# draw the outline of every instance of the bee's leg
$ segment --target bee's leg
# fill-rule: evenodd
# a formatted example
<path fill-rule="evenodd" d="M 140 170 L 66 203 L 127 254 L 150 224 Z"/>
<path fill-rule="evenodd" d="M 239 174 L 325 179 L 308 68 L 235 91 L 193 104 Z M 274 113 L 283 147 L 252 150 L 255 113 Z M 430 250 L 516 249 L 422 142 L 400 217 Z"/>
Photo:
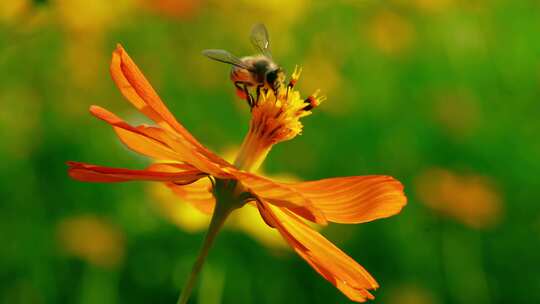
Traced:
<path fill-rule="evenodd" d="M 236 81 L 234 84 L 236 88 L 236 93 L 239 98 L 247 100 L 248 98 L 244 89 L 241 85 L 244 82 Z"/>
<path fill-rule="evenodd" d="M 248 90 L 248 86 L 245 84 L 243 84 L 243 88 L 244 92 L 247 97 L 247 101 L 250 108 L 253 108 L 254 104 L 255 106 L 255 101 L 253 97 Z"/>
<path fill-rule="evenodd" d="M 246 83 L 239 81 L 235 81 L 234 84 L 237 90 L 236 92 L 239 97 L 246 100 L 251 109 L 255 104 L 255 102 L 252 95 L 250 93 L 248 89 L 248 87 Z"/>
<path fill-rule="evenodd" d="M 277 92 L 279 91 L 281 85 L 280 82 L 276 82 L 272 85 L 272 89 L 276 94 L 277 96 Z"/>

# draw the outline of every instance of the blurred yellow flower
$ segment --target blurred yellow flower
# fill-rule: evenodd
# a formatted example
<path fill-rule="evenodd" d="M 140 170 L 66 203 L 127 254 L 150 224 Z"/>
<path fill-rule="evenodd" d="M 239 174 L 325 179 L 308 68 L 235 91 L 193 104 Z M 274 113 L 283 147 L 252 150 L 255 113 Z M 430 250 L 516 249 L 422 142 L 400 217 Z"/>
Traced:
<path fill-rule="evenodd" d="M 322 109 L 335 113 L 342 113 L 349 109 L 350 103 L 347 99 L 335 98 L 337 94 L 342 94 L 344 80 L 341 76 L 339 69 L 339 63 L 334 59 L 324 54 L 327 52 L 321 49 L 310 54 L 303 63 L 303 66 L 310 66 L 310 73 L 306 73 L 303 79 L 303 83 L 302 88 L 308 91 L 314 91 L 318 88 L 325 87 L 325 94 L 331 98 L 341 100 L 337 103 L 330 103 Z M 324 74 L 324 78 L 320 76 Z"/>
<path fill-rule="evenodd" d="M 30 8 L 31 4 L 29 0 L 5 0 L 0 2 L 0 23 L 11 23 L 23 14 Z"/>
<path fill-rule="evenodd" d="M 476 175 L 459 175 L 448 170 L 438 168 L 434 168 L 426 171 L 419 176 L 415 181 L 415 190 L 422 203 L 435 210 L 443 214 L 453 218 L 472 228 L 484 228 L 492 226 L 498 223 L 502 214 L 503 203 L 501 198 L 491 182 L 488 178 Z"/>
<path fill-rule="evenodd" d="M 124 237 L 122 232 L 105 220 L 93 215 L 83 215 L 63 219 L 56 227 L 56 235 L 60 248 L 66 253 L 82 259 L 91 264 L 103 267 L 114 267 L 122 262 L 124 255 Z"/>
<path fill-rule="evenodd" d="M 122 24 L 126 17 L 132 10 L 134 0 L 118 0 L 114 1 L 100 0 L 56 0 L 54 7 L 58 20 L 66 33 L 65 53 L 65 61 L 70 70 L 71 75 L 67 78 L 71 80 L 79 87 L 84 88 L 94 87 L 99 78 L 100 70 L 94 68 L 95 63 L 105 61 L 104 43 L 107 32 L 113 28 Z"/>
<path fill-rule="evenodd" d="M 244 0 L 216 1 L 210 0 L 211 12 L 219 12 L 214 15 L 215 23 L 214 27 L 223 33 L 219 35 L 227 35 L 238 36 L 240 32 L 245 34 L 255 20 L 265 23 L 268 27 L 280 32 L 280 35 L 273 35 L 271 43 L 273 48 L 272 53 L 275 58 L 282 58 L 282 54 L 288 53 L 295 49 L 298 42 L 292 34 L 292 30 L 295 25 L 303 19 L 310 10 L 312 0 L 299 0 L 295 1 L 281 0 L 258 1 Z M 250 53 L 239 53 L 235 55 L 252 55 Z M 248 46 L 246 41 L 246 49 L 251 51 L 251 46 Z M 223 24 L 227 24 L 224 28 Z"/>
<path fill-rule="evenodd" d="M 453 0 L 414 0 L 410 2 L 420 11 L 427 13 L 438 13 L 446 11 L 452 7 L 455 3 L 455 1 Z"/>
<path fill-rule="evenodd" d="M 311 0 L 299 0 L 295 1 L 281 0 L 257 1 L 243 0 L 236 0 L 238 6 L 234 6 L 236 11 L 245 13 L 245 11 L 241 11 L 236 8 L 239 6 L 246 7 L 255 13 L 264 16 L 268 19 L 268 24 L 277 28 L 286 28 L 290 26 L 290 24 L 295 22 L 303 15 L 305 15 L 311 3 Z M 252 22 L 252 20 L 244 20 L 247 22 Z M 272 16 L 269 19 L 268 16 Z"/>
<path fill-rule="evenodd" d="M 411 47 L 414 41 L 416 34 L 414 27 L 406 18 L 396 13 L 389 11 L 382 11 L 373 17 L 368 26 L 368 37 L 374 47 L 383 53 L 389 55 L 399 55 Z"/>
<path fill-rule="evenodd" d="M 202 212 L 198 210 L 192 205 L 182 201 L 176 196 L 174 194 L 169 188 L 162 184 L 153 183 L 148 185 L 148 191 L 152 198 L 152 202 L 157 208 L 160 214 L 165 217 L 173 223 L 188 232 L 192 233 L 194 232 L 205 231 L 210 221 L 211 215 Z"/>
<path fill-rule="evenodd" d="M 60 21 L 68 31 L 81 33 L 96 32 L 102 32 L 119 23 L 132 6 L 132 0 L 118 0 L 114 1 L 100 0 L 56 0 L 54 5 Z"/>
<path fill-rule="evenodd" d="M 201 7 L 206 4 L 206 0 L 138 0 L 139 5 L 142 7 L 167 17 L 182 19 L 186 19 L 195 16 L 199 12 Z"/>
<path fill-rule="evenodd" d="M 411 284 L 406 284 L 392 290 L 389 294 L 389 296 L 385 302 L 391 304 L 434 304 L 438 303 L 432 293 L 428 290 L 417 285 Z"/>

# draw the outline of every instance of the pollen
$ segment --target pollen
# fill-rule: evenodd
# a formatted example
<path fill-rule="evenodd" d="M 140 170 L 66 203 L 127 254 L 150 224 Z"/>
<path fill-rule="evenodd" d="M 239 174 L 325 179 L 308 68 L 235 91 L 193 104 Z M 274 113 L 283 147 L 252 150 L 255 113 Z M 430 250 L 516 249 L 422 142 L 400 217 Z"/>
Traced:
<path fill-rule="evenodd" d="M 253 169 L 263 160 L 268 152 L 274 144 L 292 139 L 302 132 L 303 126 L 300 120 L 304 117 L 311 115 L 313 109 L 320 105 L 325 100 L 325 96 L 320 96 L 318 91 L 307 97 L 302 97 L 299 91 L 294 88 L 300 76 L 301 68 L 296 67 L 288 82 L 284 79 L 276 86 L 276 89 L 265 88 L 260 90 L 251 109 L 252 116 L 248 133 L 243 144 L 241 151 L 237 160 L 236 165 L 248 170 Z"/>
<path fill-rule="evenodd" d="M 303 126 L 300 119 L 311 114 L 311 110 L 319 105 L 325 99 L 324 96 L 318 97 L 318 91 L 306 98 L 302 98 L 300 93 L 294 87 L 301 73 L 301 68 L 295 68 L 287 86 L 281 83 L 276 90 L 269 89 L 261 92 L 258 97 L 252 110 L 252 118 L 250 124 L 250 132 L 255 133 L 260 140 L 270 145 L 289 140 L 301 133 Z"/>

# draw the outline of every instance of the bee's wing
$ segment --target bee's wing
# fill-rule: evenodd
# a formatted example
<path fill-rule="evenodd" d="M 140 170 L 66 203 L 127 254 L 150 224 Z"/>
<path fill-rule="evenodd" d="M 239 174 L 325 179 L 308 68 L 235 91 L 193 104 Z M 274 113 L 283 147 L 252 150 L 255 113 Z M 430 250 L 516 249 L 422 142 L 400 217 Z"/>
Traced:
<path fill-rule="evenodd" d="M 270 58 L 272 58 L 270 50 L 270 46 L 269 35 L 266 27 L 263 23 L 258 23 L 251 29 L 250 39 L 255 48 L 264 55 Z"/>
<path fill-rule="evenodd" d="M 219 49 L 207 49 L 202 51 L 202 54 L 206 56 L 211 59 L 236 66 L 247 69 L 249 69 L 249 67 L 245 64 L 237 57 L 233 55 L 227 51 Z"/>

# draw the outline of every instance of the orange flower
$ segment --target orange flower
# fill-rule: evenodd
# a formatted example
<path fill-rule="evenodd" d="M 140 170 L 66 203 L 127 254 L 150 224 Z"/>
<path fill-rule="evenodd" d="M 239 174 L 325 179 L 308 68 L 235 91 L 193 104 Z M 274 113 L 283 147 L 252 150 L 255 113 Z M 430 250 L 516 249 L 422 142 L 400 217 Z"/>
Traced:
<path fill-rule="evenodd" d="M 455 219 L 472 228 L 479 229 L 491 228 L 500 222 L 504 209 L 503 201 L 492 180 L 487 177 L 474 174 L 461 174 L 442 168 L 430 168 L 417 177 L 415 181 L 415 188 L 420 202 L 442 214 Z"/>
<path fill-rule="evenodd" d="M 159 161 L 142 170 L 112 168 L 76 162 L 68 162 L 70 176 L 80 181 L 99 182 L 154 181 L 166 183 L 175 193 L 203 212 L 214 214 L 204 246 L 192 274 L 199 271 L 213 238 L 230 212 L 248 203 L 256 206 L 265 222 L 271 227 L 277 229 L 290 246 L 318 272 L 353 301 L 362 302 L 373 297 L 367 290 L 378 288 L 378 284 L 365 269 L 304 222 L 306 220 L 325 225 L 328 221 L 339 223 L 360 223 L 391 216 L 399 212 L 406 203 L 402 185 L 390 176 L 359 176 L 332 178 L 308 182 L 289 183 L 277 182 L 250 172 L 259 166 L 274 144 L 295 137 L 302 129 L 300 118 L 311 114 L 311 110 L 323 100 L 315 94 L 304 100 L 293 87 L 299 76 L 299 70 L 295 71 L 289 85 L 283 84 L 275 91 L 263 89 L 252 110 L 252 118 L 249 131 L 234 165 L 224 160 L 199 143 L 173 116 L 124 49 L 119 45 L 113 54 L 111 66 L 112 77 L 124 96 L 141 112 L 157 124 L 153 126 L 144 125 L 133 126 L 101 107 L 92 106 L 89 112 L 111 125 L 120 139 L 128 148 Z M 192 287 L 191 279 L 185 289 L 189 292 Z M 184 304 L 187 299 L 178 301 Z"/>
<path fill-rule="evenodd" d="M 163 216 L 183 230 L 192 233 L 197 233 L 206 230 L 210 222 L 211 215 L 200 211 L 187 202 L 182 199 L 175 199 L 175 194 L 162 183 L 149 183 L 147 188 L 151 196 L 151 201 L 158 211 Z M 276 229 L 268 229 L 268 227 L 259 214 L 258 209 L 254 206 L 247 206 L 249 207 L 239 209 L 231 214 L 224 227 L 234 230 L 243 232 L 247 234 L 262 245 L 266 246 L 271 249 L 277 249 L 281 250 L 290 248 Z M 266 175 L 261 167 L 255 173 L 288 182 L 297 182 L 301 180 L 289 174 L 280 174 Z M 220 154 L 226 161 L 234 161 L 235 158 L 239 151 L 239 147 L 229 147 Z M 314 229 L 318 230 L 319 226 L 311 225 Z"/>

